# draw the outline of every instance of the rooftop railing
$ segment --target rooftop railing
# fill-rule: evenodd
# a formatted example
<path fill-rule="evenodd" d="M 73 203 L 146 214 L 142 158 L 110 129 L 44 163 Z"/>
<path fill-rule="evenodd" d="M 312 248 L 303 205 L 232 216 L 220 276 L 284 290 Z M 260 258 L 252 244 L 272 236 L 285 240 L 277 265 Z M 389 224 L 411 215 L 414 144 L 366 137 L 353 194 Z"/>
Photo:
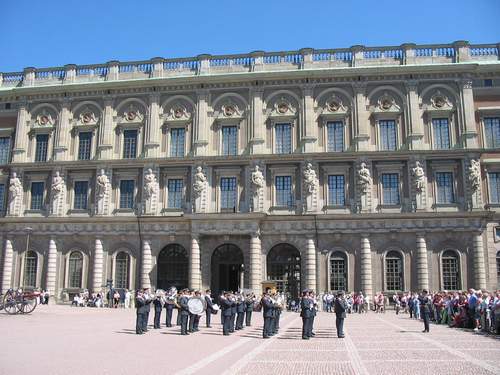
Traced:
<path fill-rule="evenodd" d="M 111 61 L 105 64 L 81 65 L 68 65 L 52 68 L 25 68 L 23 72 L 0 73 L 0 88 L 23 87 L 106 81 L 158 78 L 180 76 L 213 75 L 240 72 L 254 72 L 324 68 L 396 65 L 416 65 L 494 61 L 500 61 L 500 44 L 482 44 L 472 45 L 465 41 L 458 41 L 451 44 L 418 45 L 412 44 L 404 44 L 400 46 L 376 47 L 354 46 L 350 48 L 334 49 L 319 49 L 305 48 L 298 51 L 268 52 L 258 51 L 247 54 L 221 55 L 217 56 L 208 55 L 186 58 L 154 58 L 150 60 L 129 62 Z"/>

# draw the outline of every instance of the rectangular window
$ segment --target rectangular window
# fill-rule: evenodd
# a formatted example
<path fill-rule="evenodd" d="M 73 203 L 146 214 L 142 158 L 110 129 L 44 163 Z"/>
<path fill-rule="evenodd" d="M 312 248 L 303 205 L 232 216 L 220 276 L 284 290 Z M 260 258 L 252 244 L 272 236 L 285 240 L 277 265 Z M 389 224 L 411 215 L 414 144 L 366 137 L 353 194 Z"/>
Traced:
<path fill-rule="evenodd" d="M 3 216 L 5 208 L 5 186 L 4 184 L 0 184 L 0 216 Z"/>
<path fill-rule="evenodd" d="M 454 203 L 453 179 L 453 173 L 449 172 L 437 172 L 436 175 L 437 200 L 437 204 L 450 204 Z"/>
<path fill-rule="evenodd" d="M 134 193 L 135 185 L 134 180 L 121 180 L 120 183 L 120 209 L 133 209 L 134 207 Z"/>
<path fill-rule="evenodd" d="M 124 138 L 124 143 L 123 158 L 129 159 L 132 158 L 136 158 L 137 154 L 137 139 L 138 131 L 136 130 L 124 130 L 123 134 Z"/>
<path fill-rule="evenodd" d="M 277 207 L 293 207 L 294 203 L 293 201 L 292 186 L 292 176 L 275 176 L 276 202 Z"/>
<path fill-rule="evenodd" d="M 183 128 L 172 128 L 170 132 L 171 138 L 170 156 L 173 157 L 183 157 L 185 153 L 185 129 Z"/>
<path fill-rule="evenodd" d="M 344 123 L 341 121 L 337 121 L 333 122 L 327 122 L 327 138 L 328 136 L 327 151 L 330 152 L 342 152 L 344 149 Z"/>
<path fill-rule="evenodd" d="M 35 162 L 43 162 L 47 161 L 48 147 L 48 141 L 49 137 L 48 134 L 37 134 L 36 139 Z"/>
<path fill-rule="evenodd" d="M 292 152 L 292 141 L 291 124 L 287 123 L 281 123 L 275 125 L 275 133 L 276 141 L 275 143 L 276 153 L 281 154 L 288 154 Z"/>
<path fill-rule="evenodd" d="M 386 174 L 382 174 L 382 189 L 383 195 L 382 197 L 383 201 L 383 205 L 400 205 L 399 184 L 399 175 L 396 173 L 388 173 Z"/>
<path fill-rule="evenodd" d="M 438 119 L 433 119 L 432 121 L 434 140 L 434 149 L 450 149 L 450 141 L 449 122 L 447 118 L 440 118 Z"/>
<path fill-rule="evenodd" d="M 222 155 L 237 155 L 237 126 L 222 126 Z"/>
<path fill-rule="evenodd" d="M 44 186 L 44 182 L 32 182 L 31 185 L 31 200 L 30 209 L 33 210 L 42 210 L 43 208 Z"/>
<path fill-rule="evenodd" d="M 221 209 L 226 210 L 231 210 L 236 211 L 236 199 L 237 195 L 236 182 L 236 177 L 223 177 L 220 179 L 221 201 L 220 199 L 221 205 Z"/>
<path fill-rule="evenodd" d="M 333 206 L 345 206 L 345 186 L 344 175 L 328 175 L 328 205 Z"/>
<path fill-rule="evenodd" d="M 75 181 L 74 190 L 74 209 L 87 210 L 88 206 L 88 181 Z"/>
<path fill-rule="evenodd" d="M 5 164 L 9 163 L 10 159 L 10 150 L 11 138 L 9 137 L 0 137 L 0 164 Z"/>
<path fill-rule="evenodd" d="M 182 207 L 183 183 L 183 179 L 169 179 L 167 184 L 168 192 L 168 200 L 167 204 L 168 208 L 177 209 L 181 209 Z"/>
<path fill-rule="evenodd" d="M 496 172 L 492 173 L 488 173 L 489 189 L 489 195 L 490 203 L 496 204 L 500 204 L 500 172 Z"/>
<path fill-rule="evenodd" d="M 396 122 L 393 120 L 379 120 L 380 138 L 380 146 L 381 150 L 393 151 L 396 150 Z"/>
<path fill-rule="evenodd" d="M 80 131 L 79 136 L 78 161 L 79 160 L 90 160 L 91 156 L 92 136 L 92 132 L 81 132 Z"/>
<path fill-rule="evenodd" d="M 500 147 L 500 118 L 484 118 L 485 134 L 486 148 L 496 148 Z"/>

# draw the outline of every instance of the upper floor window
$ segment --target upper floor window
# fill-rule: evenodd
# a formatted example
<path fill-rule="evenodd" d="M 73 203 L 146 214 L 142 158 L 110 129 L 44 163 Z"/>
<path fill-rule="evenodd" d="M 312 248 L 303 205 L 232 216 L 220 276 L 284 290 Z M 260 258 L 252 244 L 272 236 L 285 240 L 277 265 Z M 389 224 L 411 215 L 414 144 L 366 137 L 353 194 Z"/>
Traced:
<path fill-rule="evenodd" d="M 181 209 L 182 207 L 183 179 L 169 179 L 167 184 L 168 192 L 168 200 L 167 204 L 168 208 L 177 209 Z"/>
<path fill-rule="evenodd" d="M 327 138 L 328 136 L 327 151 L 330 152 L 342 152 L 344 149 L 344 123 L 341 121 L 336 121 L 332 122 L 327 122 Z"/>
<path fill-rule="evenodd" d="M 0 216 L 2 216 L 4 212 L 5 206 L 5 184 L 0 184 Z"/>
<path fill-rule="evenodd" d="M 451 146 L 449 124 L 449 120 L 446 118 L 437 118 L 432 120 L 433 135 L 434 143 L 434 149 L 450 149 Z"/>
<path fill-rule="evenodd" d="M 222 210 L 231 210 L 236 211 L 236 200 L 237 196 L 236 177 L 221 177 L 220 181 L 221 199 L 221 206 L 220 206 Z"/>
<path fill-rule="evenodd" d="M 11 138 L 9 137 L 0 137 L 0 164 L 5 164 L 9 163 L 10 159 Z"/>
<path fill-rule="evenodd" d="M 292 152 L 292 135 L 291 124 L 287 123 L 279 123 L 275 125 L 275 137 L 276 141 L 275 143 L 276 153 L 281 154 L 287 154 Z"/>
<path fill-rule="evenodd" d="M 47 161 L 48 149 L 48 145 L 49 135 L 47 134 L 37 134 L 36 137 L 35 159 L 35 162 L 43 162 Z"/>
<path fill-rule="evenodd" d="M 383 173 L 382 176 L 382 195 L 383 205 L 400 205 L 399 180 L 399 175 L 396 173 Z"/>
<path fill-rule="evenodd" d="M 119 208 L 122 209 L 133 209 L 134 205 L 134 193 L 135 185 L 134 180 L 120 180 L 120 193 Z"/>
<path fill-rule="evenodd" d="M 123 158 L 136 158 L 137 154 L 137 141 L 138 131 L 136 130 L 124 130 L 123 134 L 124 138 Z"/>
<path fill-rule="evenodd" d="M 222 155 L 237 155 L 237 137 L 238 131 L 237 126 L 222 126 Z"/>
<path fill-rule="evenodd" d="M 88 181 L 75 181 L 74 190 L 74 209 L 87 210 L 88 206 Z"/>
<path fill-rule="evenodd" d="M 333 206 L 345 206 L 345 179 L 344 175 L 328 175 L 328 205 Z"/>
<path fill-rule="evenodd" d="M 387 151 L 392 151 L 396 150 L 397 135 L 396 134 L 396 122 L 393 120 L 379 120 L 380 144 L 380 149 Z"/>
<path fill-rule="evenodd" d="M 185 129 L 183 128 L 172 128 L 170 131 L 171 140 L 170 155 L 172 157 L 183 157 L 185 153 Z"/>
<path fill-rule="evenodd" d="M 444 204 L 452 204 L 455 200 L 454 196 L 453 181 L 453 172 L 437 172 L 436 177 L 437 203 Z"/>
<path fill-rule="evenodd" d="M 486 147 L 489 148 L 495 148 L 500 147 L 500 117 L 494 118 L 484 118 L 484 127 Z"/>
<path fill-rule="evenodd" d="M 80 132 L 79 135 L 78 159 L 79 160 L 90 160 L 91 156 L 92 138 L 92 132 Z"/>
<path fill-rule="evenodd" d="M 500 172 L 490 172 L 489 174 L 488 172 L 489 192 L 489 202 L 493 204 L 500 204 Z"/>
<path fill-rule="evenodd" d="M 276 176 L 275 179 L 276 201 L 276 205 L 279 207 L 293 207 L 292 179 L 292 176 Z"/>
<path fill-rule="evenodd" d="M 42 210 L 43 208 L 44 186 L 44 182 L 32 182 L 31 185 L 31 198 L 30 209 L 33 210 Z"/>

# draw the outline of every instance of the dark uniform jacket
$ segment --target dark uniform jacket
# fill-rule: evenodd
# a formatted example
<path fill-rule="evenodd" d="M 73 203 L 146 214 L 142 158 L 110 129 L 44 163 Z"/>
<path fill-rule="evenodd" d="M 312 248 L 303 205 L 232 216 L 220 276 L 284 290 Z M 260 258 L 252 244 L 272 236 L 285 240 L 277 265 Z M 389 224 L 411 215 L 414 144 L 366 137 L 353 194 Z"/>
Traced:
<path fill-rule="evenodd" d="M 146 301 L 143 296 L 139 296 L 135 298 L 135 304 L 137 311 L 138 314 L 143 314 L 149 311 L 149 309 L 147 309 L 146 302 Z M 149 308 L 149 305 L 148 306 Z"/>
<path fill-rule="evenodd" d="M 237 308 L 237 313 L 241 314 L 241 313 L 245 312 L 245 304 L 242 300 L 242 302 L 238 302 L 236 306 Z"/>
<path fill-rule="evenodd" d="M 300 316 L 304 318 L 312 318 L 313 316 L 313 301 L 309 298 L 301 298 L 301 304 L 300 302 L 301 311 Z"/>
<path fill-rule="evenodd" d="M 419 296 L 418 299 L 420 303 L 420 311 L 422 312 L 429 313 L 430 311 L 430 306 L 429 306 L 431 301 L 430 301 L 429 297 L 425 296 Z"/>
<path fill-rule="evenodd" d="M 269 297 L 266 296 L 262 298 L 261 302 L 263 310 L 263 317 L 266 318 L 271 318 L 274 316 L 273 309 L 273 305 Z"/>
<path fill-rule="evenodd" d="M 183 296 L 179 298 L 180 312 L 181 316 L 188 316 L 189 314 L 188 301 L 189 301 L 188 297 L 184 296 Z"/>
<path fill-rule="evenodd" d="M 336 298 L 335 301 L 334 306 L 335 314 L 336 314 L 338 318 L 344 318 L 346 317 L 347 303 L 344 299 Z"/>
<path fill-rule="evenodd" d="M 220 303 L 223 317 L 224 316 L 231 316 L 232 312 L 231 313 L 233 301 L 232 302 L 225 298 L 221 298 L 220 301 Z"/>
<path fill-rule="evenodd" d="M 207 311 L 211 313 L 213 310 L 213 304 L 212 299 L 211 297 L 206 295 L 205 298 L 206 303 L 206 307 Z"/>
<path fill-rule="evenodd" d="M 246 306 L 245 308 L 247 312 L 253 311 L 253 305 L 254 305 L 252 300 L 250 299 L 245 301 L 245 306 Z"/>

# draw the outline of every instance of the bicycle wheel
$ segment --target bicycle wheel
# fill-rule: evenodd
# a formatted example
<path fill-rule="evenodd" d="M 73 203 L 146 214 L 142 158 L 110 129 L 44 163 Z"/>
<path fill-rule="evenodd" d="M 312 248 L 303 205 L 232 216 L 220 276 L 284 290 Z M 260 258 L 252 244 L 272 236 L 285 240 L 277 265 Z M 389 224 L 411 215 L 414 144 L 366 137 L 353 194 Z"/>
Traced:
<path fill-rule="evenodd" d="M 6 294 L 4 297 L 3 302 L 4 308 L 7 313 L 11 315 L 17 314 L 19 311 L 16 301 L 16 298 L 11 294 Z"/>
<path fill-rule="evenodd" d="M 35 298 L 29 299 L 25 299 L 24 296 L 21 300 L 21 304 L 20 302 L 21 308 L 18 310 L 23 314 L 28 314 L 32 312 L 36 308 L 37 304 L 37 299 Z"/>

